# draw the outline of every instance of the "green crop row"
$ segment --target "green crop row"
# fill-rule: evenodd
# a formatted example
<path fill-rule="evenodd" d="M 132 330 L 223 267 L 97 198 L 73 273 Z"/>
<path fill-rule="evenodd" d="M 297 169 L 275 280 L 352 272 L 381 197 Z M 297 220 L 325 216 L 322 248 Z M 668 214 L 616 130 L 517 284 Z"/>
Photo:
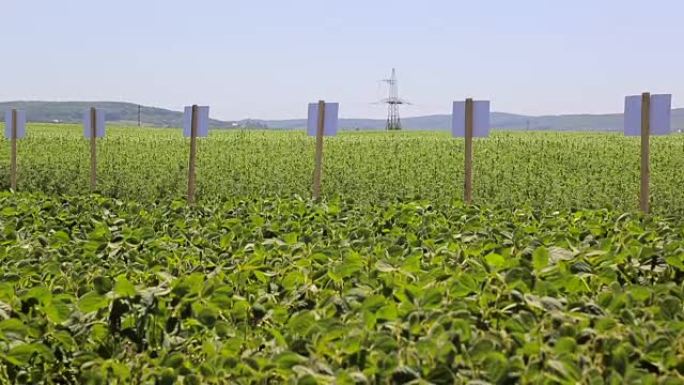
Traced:
<path fill-rule="evenodd" d="M 300 132 L 250 131 L 217 131 L 198 143 L 198 204 L 189 208 L 185 200 L 189 143 L 178 130 L 111 128 L 98 143 L 98 194 L 89 194 L 89 143 L 76 125 L 32 125 L 19 145 L 19 193 L 0 192 L 0 384 L 146 384 L 517 384 L 684 384 L 684 194 L 684 135 L 652 138 L 652 216 L 636 215 L 639 168 L 639 140 L 615 134 L 497 133 L 475 142 L 474 206 L 463 207 L 463 142 L 443 133 L 345 133 L 325 141 L 323 203 L 310 202 L 314 141 Z M 9 188 L 9 143 L 0 141 L 0 190 Z"/>
<path fill-rule="evenodd" d="M 491 209 L 454 205 L 434 206 L 426 201 L 365 204 L 333 199 L 322 205 L 301 199 L 227 199 L 190 208 L 182 200 L 143 204 L 96 196 L 66 197 L 1 193 L 0 202 L 0 383 L 33 384 L 433 384 L 474 383 L 621 384 L 682 384 L 684 378 L 684 235 L 678 222 L 604 210 L 547 211 Z"/>
<path fill-rule="evenodd" d="M 493 207 L 527 207 L 552 209 L 599 208 L 632 211 L 638 207 L 639 172 L 639 139 L 614 134 L 534 133 L 495 133 L 490 138 L 474 140 L 474 203 Z M 345 133 L 325 140 L 323 194 L 326 198 L 339 198 L 368 203 L 425 199 L 439 203 L 449 203 L 463 199 L 463 140 L 453 139 L 446 133 L 402 133 Z M 314 139 L 301 132 L 249 131 L 215 131 L 207 138 L 199 141 L 197 174 L 199 202 L 220 198 L 281 197 L 310 197 L 313 166 Z M 98 192 L 107 197 L 147 201 L 182 198 L 186 194 L 189 144 L 179 130 L 111 128 L 98 145 Z M 18 189 L 22 191 L 77 195 L 89 192 L 89 142 L 81 137 L 81 128 L 75 125 L 36 125 L 29 127 L 27 139 L 19 141 L 19 172 Z M 684 214 L 684 195 L 678 186 L 684 185 L 684 136 L 652 137 L 652 208 L 659 213 Z M 0 147 L 0 176 L 0 189 L 9 189 L 9 143 L 3 139 Z"/>

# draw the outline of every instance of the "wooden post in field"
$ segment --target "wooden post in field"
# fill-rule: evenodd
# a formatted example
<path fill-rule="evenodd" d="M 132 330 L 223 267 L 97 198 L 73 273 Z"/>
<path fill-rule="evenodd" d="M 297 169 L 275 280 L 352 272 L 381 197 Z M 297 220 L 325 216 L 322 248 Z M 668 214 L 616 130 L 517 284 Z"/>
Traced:
<path fill-rule="evenodd" d="M 650 128 L 650 93 L 646 92 L 642 94 L 641 113 L 641 166 L 640 197 L 640 208 L 642 212 L 647 213 L 649 212 L 650 197 L 650 190 L 649 186 L 650 174 L 649 146 Z"/>
<path fill-rule="evenodd" d="M 16 192 L 17 186 L 17 126 L 18 114 L 16 108 L 11 111 L 12 116 L 11 139 L 11 153 L 10 176 L 10 185 L 12 190 Z"/>
<path fill-rule="evenodd" d="M 465 154 L 464 177 L 464 201 L 466 205 L 471 204 L 472 200 L 472 142 L 473 136 L 474 106 L 472 98 L 467 98 L 465 102 Z"/>
<path fill-rule="evenodd" d="M 191 126 L 191 134 L 189 166 L 188 177 L 188 181 L 187 200 L 189 204 L 193 204 L 195 199 L 195 189 L 196 177 L 195 173 L 196 157 L 196 139 L 198 127 L 199 114 L 197 105 L 192 105 Z"/>
<path fill-rule="evenodd" d="M 323 140 L 325 120 L 325 102 L 321 99 L 318 103 L 318 118 L 316 135 L 315 154 L 315 164 L 313 178 L 312 194 L 314 200 L 320 200 L 321 186 L 322 163 L 323 155 Z"/>
<path fill-rule="evenodd" d="M 91 107 L 90 112 L 90 120 L 91 124 L 90 131 L 90 186 L 91 192 L 94 192 L 96 188 L 97 178 L 97 152 L 96 148 L 97 130 L 97 115 L 96 108 Z"/>

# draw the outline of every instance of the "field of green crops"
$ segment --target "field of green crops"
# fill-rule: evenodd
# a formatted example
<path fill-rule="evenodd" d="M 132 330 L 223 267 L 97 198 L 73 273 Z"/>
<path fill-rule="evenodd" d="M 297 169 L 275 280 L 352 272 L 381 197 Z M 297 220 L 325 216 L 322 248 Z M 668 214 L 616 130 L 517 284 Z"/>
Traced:
<path fill-rule="evenodd" d="M 622 211 L 637 209 L 639 178 L 639 139 L 618 134 L 516 133 L 496 133 L 489 138 L 475 141 L 474 178 L 474 199 L 477 204 L 507 208 L 524 207 L 555 209 L 588 208 L 610 208 Z M 323 191 L 324 196 L 369 203 L 426 199 L 437 204 L 448 204 L 463 197 L 463 141 L 452 139 L 448 133 L 350 133 L 326 139 Z M 199 200 L 209 201 L 217 198 L 286 197 L 310 197 L 314 141 L 302 132 L 235 131 L 214 133 L 199 142 L 197 175 Z M 99 149 L 99 191 L 104 196 L 149 201 L 184 197 L 187 186 L 188 140 L 182 137 L 180 130 L 146 130 L 115 128 L 109 130 Z M 80 126 L 50 125 L 29 126 L 27 139 L 19 142 L 19 190 L 52 194 L 83 194 L 89 192 L 89 142 L 82 138 Z M 661 213 L 684 213 L 684 195 L 679 187 L 684 185 L 684 135 L 652 138 L 652 190 L 654 211 Z M 0 157 L 0 189 L 9 188 L 9 155 Z M 0 154 L 9 154 L 9 143 L 4 139 L 0 143 Z"/>
<path fill-rule="evenodd" d="M 113 128 L 99 144 L 99 194 L 88 194 L 89 151 L 78 126 L 36 124 L 19 144 L 19 192 L 0 192 L 0 384 L 561 384 L 684 384 L 684 191 L 684 135 L 652 139 L 652 216 L 636 214 L 638 185 L 638 139 L 615 134 L 499 133 L 475 142 L 475 206 L 461 204 L 463 143 L 443 133 L 347 133 L 326 140 L 322 202 L 309 201 L 314 141 L 300 132 L 216 132 L 199 143 L 198 204 L 189 208 L 185 202 L 188 144 L 179 131 Z M 8 190 L 8 158 L 0 158 L 0 189 Z M 0 153 L 8 154 L 9 144 L 2 140 Z"/>

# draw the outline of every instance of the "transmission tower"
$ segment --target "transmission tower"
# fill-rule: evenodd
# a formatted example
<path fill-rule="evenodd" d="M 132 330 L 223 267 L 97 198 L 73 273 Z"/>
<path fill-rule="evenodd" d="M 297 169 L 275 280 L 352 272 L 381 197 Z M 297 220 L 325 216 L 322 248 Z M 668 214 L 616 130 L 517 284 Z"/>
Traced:
<path fill-rule="evenodd" d="M 399 105 L 404 104 L 408 104 L 407 102 L 399 98 L 398 86 L 398 82 L 395 69 L 393 67 L 390 79 L 384 79 L 383 82 L 387 83 L 389 89 L 388 98 L 382 101 L 388 106 L 388 114 L 386 126 L 386 130 L 401 130 L 401 122 L 399 112 Z"/>

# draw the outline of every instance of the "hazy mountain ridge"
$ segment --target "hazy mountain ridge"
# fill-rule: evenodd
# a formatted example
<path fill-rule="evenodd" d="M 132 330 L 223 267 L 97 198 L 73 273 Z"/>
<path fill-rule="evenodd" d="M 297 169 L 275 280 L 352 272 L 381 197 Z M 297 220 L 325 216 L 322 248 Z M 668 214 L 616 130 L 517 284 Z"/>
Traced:
<path fill-rule="evenodd" d="M 623 114 L 579 114 L 531 116 L 497 112 L 491 112 L 491 127 L 498 129 L 523 130 L 525 129 L 536 130 L 577 131 L 623 131 Z M 444 114 L 402 118 L 402 125 L 405 129 L 414 130 L 448 130 L 451 126 L 451 116 Z M 380 130 L 385 128 L 385 119 L 340 119 L 340 125 L 341 129 Z M 304 128 L 307 120 L 301 119 L 292 119 L 290 120 L 266 120 L 262 122 L 268 126 L 286 129 L 293 129 Z M 672 109 L 672 130 L 684 129 L 684 108 Z"/>
<path fill-rule="evenodd" d="M 0 102 L 0 109 L 17 108 L 26 110 L 28 120 L 36 122 L 56 122 L 81 123 L 84 111 L 91 107 L 101 108 L 106 111 L 108 121 L 125 124 L 138 124 L 138 105 L 133 103 L 119 102 L 55 102 L 33 101 L 13 101 L 11 102 Z M 623 117 L 621 113 L 613 114 L 581 114 L 530 116 L 509 113 L 491 112 L 491 126 L 496 129 L 522 130 L 526 129 L 537 130 L 578 131 L 584 130 L 593 131 L 620 131 L 623 127 Z M 214 119 L 210 121 L 211 128 L 244 128 L 301 129 L 306 127 L 306 119 L 270 120 L 247 119 L 238 121 L 225 121 Z M 141 118 L 143 126 L 164 127 L 181 127 L 183 112 L 155 107 L 141 106 Z M 448 130 L 451 126 L 451 116 L 445 114 L 402 118 L 402 124 L 405 129 L 416 130 Z M 382 130 L 385 126 L 385 119 L 364 119 L 342 118 L 339 127 L 346 130 Z M 684 108 L 672 109 L 672 130 L 684 129 Z"/>

